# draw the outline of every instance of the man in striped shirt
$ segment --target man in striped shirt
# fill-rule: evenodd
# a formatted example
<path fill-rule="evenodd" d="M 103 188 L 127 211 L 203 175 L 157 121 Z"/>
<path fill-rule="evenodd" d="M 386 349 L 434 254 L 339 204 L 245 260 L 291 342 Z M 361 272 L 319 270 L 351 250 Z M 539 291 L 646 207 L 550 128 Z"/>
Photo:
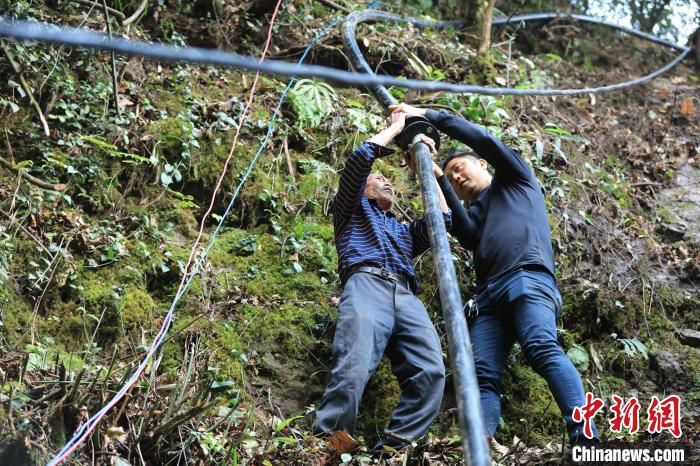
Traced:
<path fill-rule="evenodd" d="M 402 391 L 400 401 L 394 410 L 384 436 L 374 448 L 381 449 L 383 445 L 400 448 L 424 436 L 439 410 L 444 386 L 444 368 L 439 338 L 422 303 L 415 295 L 418 286 L 412 259 L 430 248 L 428 228 L 424 218 L 408 223 L 399 222 L 391 211 L 394 193 L 391 182 L 380 174 L 370 174 L 374 160 L 395 152 L 386 147 L 405 127 L 405 114 L 394 114 L 389 119 L 388 127 L 364 143 L 349 155 L 342 174 L 334 205 L 334 231 L 339 260 L 339 273 L 344 287 L 339 306 L 339 315 L 333 345 L 334 366 L 316 415 L 316 431 L 328 433 L 344 430 L 353 435 L 361 397 L 365 386 L 384 354 L 388 357 Z M 445 222 L 450 227 L 451 216 L 441 192 L 437 189 Z"/>

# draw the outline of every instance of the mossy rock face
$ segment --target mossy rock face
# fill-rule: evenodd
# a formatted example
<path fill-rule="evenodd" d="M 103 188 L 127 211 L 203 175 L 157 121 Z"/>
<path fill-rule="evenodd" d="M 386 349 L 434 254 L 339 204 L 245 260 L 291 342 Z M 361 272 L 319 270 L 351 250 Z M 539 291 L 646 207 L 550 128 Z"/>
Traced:
<path fill-rule="evenodd" d="M 28 303 L 24 301 L 14 288 L 14 283 L 9 281 L 1 286 L 0 301 L 0 323 L 0 336 L 4 339 L 11 345 L 21 345 L 23 336 L 28 331 L 28 327 L 31 320 L 32 310 Z M 42 322 L 37 322 L 39 329 L 43 328 Z"/>
<path fill-rule="evenodd" d="M 230 288 L 234 286 L 240 287 L 244 294 L 259 297 L 272 297 L 312 300 L 323 300 L 328 298 L 329 291 L 321 279 L 318 268 L 316 274 L 312 270 L 322 264 L 318 259 L 306 261 L 304 257 L 306 246 L 299 253 L 301 261 L 310 264 L 309 270 L 294 268 L 294 263 L 286 258 L 289 254 L 283 251 L 281 235 L 277 236 L 266 233 L 258 235 L 238 229 L 230 229 L 219 235 L 209 257 L 212 268 L 218 273 L 219 286 Z M 319 227 L 318 233 L 310 232 L 311 237 L 319 235 L 323 238 L 328 236 L 328 229 Z M 316 254 L 312 242 L 307 242 L 309 253 Z M 327 265 L 333 267 L 333 261 Z M 218 292 L 227 292 L 223 289 Z"/>
<path fill-rule="evenodd" d="M 144 289 L 130 285 L 121 298 L 121 307 L 120 312 L 123 325 L 125 329 L 134 330 L 141 326 L 148 328 L 152 325 L 153 312 L 155 304 L 152 298 Z"/>
<path fill-rule="evenodd" d="M 31 466 L 45 462 L 39 456 L 38 449 L 29 449 L 26 444 L 24 438 L 20 436 L 13 438 L 8 435 L 4 435 L 0 440 L 0 464 L 18 466 Z"/>
<path fill-rule="evenodd" d="M 468 82 L 473 82 L 473 83 L 486 85 L 494 83 L 497 75 L 494 63 L 494 59 L 490 52 L 486 51 L 487 52 L 479 52 L 470 64 L 470 67 L 468 77 Z"/>
<path fill-rule="evenodd" d="M 527 445 L 534 444 L 543 445 L 553 438 L 561 438 L 564 422 L 560 411 L 552 396 L 547 382 L 529 367 L 521 362 L 503 372 L 502 382 L 502 409 L 501 416 L 503 420 L 496 433 L 496 438 L 500 443 L 508 445 L 512 443 L 514 434 L 523 439 Z M 529 428 L 529 438 L 524 437 Z"/>
<path fill-rule="evenodd" d="M 61 289 L 53 289 L 48 292 L 45 298 L 53 303 L 46 311 L 47 318 L 43 320 L 45 329 L 55 340 L 57 344 L 66 348 L 83 347 L 97 327 L 97 342 L 99 347 L 121 341 L 129 335 L 139 335 L 141 329 L 147 330 L 153 327 L 153 313 L 157 304 L 153 296 L 145 287 L 145 269 L 149 267 L 148 263 L 141 263 L 137 257 L 128 257 L 114 263 L 95 268 L 84 268 L 71 282 L 71 287 L 65 286 Z"/>
<path fill-rule="evenodd" d="M 374 374 L 366 385 L 360 410 L 360 416 L 358 422 L 358 431 L 364 434 L 369 443 L 373 442 L 378 438 L 377 434 L 382 432 L 390 420 L 391 413 L 399 401 L 401 392 L 397 379 L 392 373 L 390 363 L 387 358 L 383 358 Z"/>

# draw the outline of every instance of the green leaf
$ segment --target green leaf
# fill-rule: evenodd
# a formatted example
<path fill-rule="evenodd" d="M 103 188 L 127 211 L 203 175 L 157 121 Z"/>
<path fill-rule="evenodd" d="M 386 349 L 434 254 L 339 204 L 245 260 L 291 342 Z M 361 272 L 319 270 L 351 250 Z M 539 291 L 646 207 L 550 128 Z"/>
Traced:
<path fill-rule="evenodd" d="M 214 381 L 211 386 L 212 391 L 213 390 L 220 390 L 225 389 L 236 386 L 236 382 L 231 380 L 227 380 L 225 381 Z"/>
<path fill-rule="evenodd" d="M 47 358 L 43 355 L 38 354 L 34 353 L 29 353 L 28 358 L 27 367 L 27 371 L 43 370 L 47 369 L 49 365 L 46 361 Z"/>
<path fill-rule="evenodd" d="M 567 355 L 579 372 L 584 372 L 587 370 L 589 363 L 589 359 L 588 354 L 585 349 L 579 345 L 575 344 L 567 351 Z"/>
<path fill-rule="evenodd" d="M 356 100 L 350 98 L 346 98 L 345 101 L 346 105 L 350 105 L 349 106 L 361 109 L 365 109 L 365 107 L 363 104 Z"/>
<path fill-rule="evenodd" d="M 275 432 L 279 432 L 285 428 L 292 422 L 298 419 L 300 419 L 304 417 L 302 416 L 293 416 L 278 423 L 276 427 L 275 428 Z"/>
<path fill-rule="evenodd" d="M 289 94 L 289 98 L 293 109 L 297 116 L 297 123 L 300 128 L 314 128 L 320 125 L 324 117 L 334 110 L 334 105 L 337 100 L 337 95 L 334 89 L 326 83 L 319 80 L 302 79 L 293 87 Z"/>
<path fill-rule="evenodd" d="M 274 439 L 276 442 L 288 444 L 294 444 L 296 443 L 296 439 L 292 437 L 278 437 Z"/>
<path fill-rule="evenodd" d="M 113 458 L 113 465 L 116 466 L 133 466 L 130 462 L 123 458 L 118 456 L 114 457 Z"/>

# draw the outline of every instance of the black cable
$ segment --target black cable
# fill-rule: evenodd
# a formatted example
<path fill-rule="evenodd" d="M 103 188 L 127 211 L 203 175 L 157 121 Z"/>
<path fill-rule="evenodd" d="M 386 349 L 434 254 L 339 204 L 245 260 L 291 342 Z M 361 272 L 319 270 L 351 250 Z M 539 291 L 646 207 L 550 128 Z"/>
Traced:
<path fill-rule="evenodd" d="M 461 93 L 476 93 L 490 95 L 535 95 L 546 96 L 609 92 L 622 89 L 648 81 L 672 68 L 686 57 L 690 49 L 641 32 L 631 30 L 605 21 L 579 15 L 559 15 L 552 12 L 514 16 L 507 24 L 525 21 L 547 21 L 555 18 L 570 17 L 576 20 L 604 25 L 629 33 L 646 40 L 679 50 L 681 54 L 665 66 L 645 76 L 622 83 L 598 87 L 590 87 L 575 89 L 526 89 L 500 88 L 422 80 L 400 79 L 385 75 L 376 75 L 370 72 L 360 73 L 316 65 L 299 65 L 291 62 L 270 60 L 261 62 L 256 58 L 218 50 L 198 47 L 178 47 L 159 43 L 155 44 L 115 37 L 111 39 L 105 34 L 84 28 L 78 29 L 50 24 L 23 20 L 16 20 L 0 17 L 0 36 L 28 41 L 36 41 L 68 45 L 85 48 L 112 51 L 129 55 L 135 55 L 168 61 L 195 63 L 229 67 L 285 76 L 317 77 L 333 82 L 356 86 L 393 86 L 416 90 Z M 377 11 L 369 11 L 350 15 L 343 30 L 348 31 L 348 24 L 372 21 L 408 22 L 425 27 L 444 27 L 461 25 L 454 22 L 431 22 L 413 18 L 408 18 Z M 494 25 L 501 25 L 507 19 L 498 18 L 493 21 Z"/>

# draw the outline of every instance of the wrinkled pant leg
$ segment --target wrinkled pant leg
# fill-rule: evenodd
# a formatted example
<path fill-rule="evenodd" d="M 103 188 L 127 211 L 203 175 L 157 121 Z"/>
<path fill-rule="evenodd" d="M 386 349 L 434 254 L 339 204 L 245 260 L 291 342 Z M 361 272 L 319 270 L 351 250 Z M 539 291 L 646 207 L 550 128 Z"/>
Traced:
<path fill-rule="evenodd" d="M 355 273 L 348 279 L 339 304 L 339 315 L 333 343 L 333 367 L 330 378 L 316 413 L 316 432 L 332 433 L 343 429 L 353 435 L 359 407 L 365 385 L 376 368 L 382 356 L 394 325 L 392 289 L 389 283 L 366 273 Z"/>
<path fill-rule="evenodd" d="M 495 434 L 501 414 L 501 378 L 514 338 L 511 327 L 500 314 L 490 309 L 481 309 L 478 315 L 469 321 L 469 332 L 472 345 L 476 375 L 478 381 L 485 433 L 491 437 Z"/>
<path fill-rule="evenodd" d="M 566 422 L 569 435 L 572 440 L 582 433 L 584 424 L 573 421 L 572 414 L 575 407 L 584 405 L 585 399 L 584 390 L 580 375 L 557 341 L 556 316 L 560 298 L 556 289 L 552 287 L 551 279 L 545 274 L 536 274 L 527 279 L 526 285 L 527 291 L 514 302 L 514 319 L 517 336 L 530 364 L 536 372 L 546 380 Z M 597 430 L 593 424 L 594 436 L 598 437 Z M 540 280 L 536 277 L 544 275 Z"/>
<path fill-rule="evenodd" d="M 403 439 L 415 441 L 423 437 L 438 414 L 444 390 L 445 371 L 439 337 L 421 301 L 403 287 L 395 286 L 395 294 L 396 314 L 394 332 L 387 346 L 386 354 L 391 363 L 392 371 L 397 377 L 401 392 L 399 403 L 392 412 L 387 431 Z M 386 436 L 374 448 L 378 449 L 383 444 L 397 448 L 407 446 L 406 442 L 390 436 Z"/>

